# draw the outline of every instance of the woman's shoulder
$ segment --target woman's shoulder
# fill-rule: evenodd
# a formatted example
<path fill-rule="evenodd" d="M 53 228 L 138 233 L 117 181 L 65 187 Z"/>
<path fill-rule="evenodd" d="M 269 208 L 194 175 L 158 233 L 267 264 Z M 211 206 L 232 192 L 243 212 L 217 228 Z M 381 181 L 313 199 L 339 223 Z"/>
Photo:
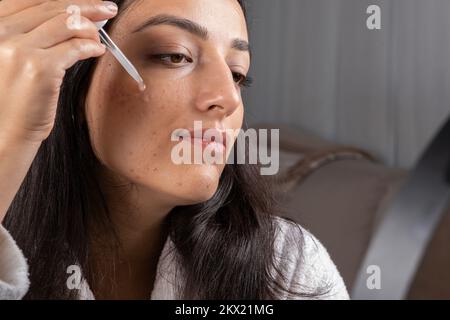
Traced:
<path fill-rule="evenodd" d="M 310 231 L 298 224 L 290 220 L 280 217 L 274 217 L 275 235 L 275 257 L 278 269 L 282 271 L 285 276 L 284 281 L 288 281 L 289 289 L 297 291 L 302 291 L 306 293 L 324 293 L 316 297 L 318 299 L 350 299 L 344 282 L 336 266 L 332 260 L 327 250 L 323 245 Z M 300 299 L 301 297 L 287 295 L 283 298 L 290 299 Z"/>

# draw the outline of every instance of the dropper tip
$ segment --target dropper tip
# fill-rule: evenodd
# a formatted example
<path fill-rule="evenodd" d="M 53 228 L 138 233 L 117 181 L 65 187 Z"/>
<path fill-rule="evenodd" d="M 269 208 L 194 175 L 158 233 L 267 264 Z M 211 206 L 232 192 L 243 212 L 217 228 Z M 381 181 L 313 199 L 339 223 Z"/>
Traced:
<path fill-rule="evenodd" d="M 144 82 L 139 82 L 139 90 L 143 92 L 144 91 L 146 90 L 146 86 Z"/>

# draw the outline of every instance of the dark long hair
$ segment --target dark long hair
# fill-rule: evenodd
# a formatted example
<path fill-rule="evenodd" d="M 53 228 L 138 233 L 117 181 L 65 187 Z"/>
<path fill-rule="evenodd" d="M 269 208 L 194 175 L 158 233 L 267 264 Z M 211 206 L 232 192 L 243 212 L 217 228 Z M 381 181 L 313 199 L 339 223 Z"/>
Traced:
<path fill-rule="evenodd" d="M 95 174 L 98 161 L 92 150 L 86 122 L 82 120 L 82 112 L 96 59 L 89 59 L 78 63 L 67 71 L 62 85 L 54 128 L 48 138 L 42 144 L 27 175 L 6 215 L 5 224 L 28 259 L 31 285 L 25 299 L 65 299 L 76 298 L 73 290 L 68 290 L 66 285 L 68 265 L 79 264 L 88 283 L 95 281 L 96 277 L 90 262 L 90 227 L 93 223 L 106 225 L 110 222 L 108 207 Z M 167 225 L 185 274 L 182 296 L 187 299 L 272 299 L 287 290 L 280 279 L 276 281 L 271 271 L 274 267 L 274 227 L 273 213 L 278 210 L 269 181 L 260 177 L 258 165 L 229 165 L 224 168 L 217 192 L 210 200 L 199 204 L 174 208 L 167 217 Z M 122 13 L 129 1 L 116 0 Z M 239 1 L 244 11 L 244 4 Z"/>

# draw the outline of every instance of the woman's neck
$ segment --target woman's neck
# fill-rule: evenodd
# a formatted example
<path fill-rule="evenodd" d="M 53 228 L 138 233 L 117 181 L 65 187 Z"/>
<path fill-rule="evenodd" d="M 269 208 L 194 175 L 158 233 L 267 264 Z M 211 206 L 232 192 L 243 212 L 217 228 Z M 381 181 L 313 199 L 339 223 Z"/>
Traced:
<path fill-rule="evenodd" d="M 154 282 L 156 278 L 157 264 L 168 235 L 168 229 L 165 222 L 168 214 L 174 207 L 163 201 L 163 196 L 159 196 L 152 191 L 137 185 L 131 185 L 121 181 L 104 170 L 100 175 L 102 190 L 108 206 L 111 223 L 114 232 L 110 229 L 97 229 L 91 233 L 94 237 L 92 243 L 92 260 L 95 272 L 94 276 L 96 280 L 93 289 L 94 297 L 101 299 L 149 299 L 152 291 Z"/>
<path fill-rule="evenodd" d="M 115 248 L 110 246 L 106 246 L 98 242 L 93 246 L 93 257 L 94 261 L 95 279 L 92 290 L 96 299 L 149 299 L 156 279 L 157 267 L 162 250 L 167 239 L 167 232 L 163 224 L 160 225 L 146 231 L 135 232 L 120 232 L 119 246 Z"/>

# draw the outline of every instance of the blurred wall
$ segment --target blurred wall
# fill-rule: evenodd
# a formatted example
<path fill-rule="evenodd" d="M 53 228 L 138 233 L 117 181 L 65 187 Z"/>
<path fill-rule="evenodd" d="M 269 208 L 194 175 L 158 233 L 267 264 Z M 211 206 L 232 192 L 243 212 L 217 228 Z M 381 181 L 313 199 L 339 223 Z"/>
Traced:
<path fill-rule="evenodd" d="M 245 92 L 247 122 L 251 124 L 261 121 L 274 121 L 301 127 L 333 141 L 364 147 L 387 164 L 408 168 L 413 164 L 428 141 L 450 112 L 450 1 L 446 0 L 249 0 L 250 32 L 253 55 L 251 75 L 255 78 L 254 85 Z M 381 7 L 382 30 L 371 31 L 366 28 L 367 7 L 373 3 Z"/>

